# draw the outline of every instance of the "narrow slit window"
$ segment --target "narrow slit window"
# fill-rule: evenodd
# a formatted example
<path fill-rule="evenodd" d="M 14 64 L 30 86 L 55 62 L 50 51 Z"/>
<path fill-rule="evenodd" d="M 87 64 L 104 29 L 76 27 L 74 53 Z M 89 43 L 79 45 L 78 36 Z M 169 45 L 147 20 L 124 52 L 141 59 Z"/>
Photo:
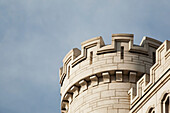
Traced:
<path fill-rule="evenodd" d="M 153 59 L 152 57 L 153 63 L 154 65 L 156 61 L 156 56 L 155 52 L 152 53 Z"/>
<path fill-rule="evenodd" d="M 122 45 L 121 50 L 121 59 L 124 59 L 124 47 Z"/>
<path fill-rule="evenodd" d="M 70 65 L 68 68 L 68 79 L 70 76 Z"/>
<path fill-rule="evenodd" d="M 90 55 L 90 64 L 92 64 L 93 60 L 93 52 L 91 50 Z"/>

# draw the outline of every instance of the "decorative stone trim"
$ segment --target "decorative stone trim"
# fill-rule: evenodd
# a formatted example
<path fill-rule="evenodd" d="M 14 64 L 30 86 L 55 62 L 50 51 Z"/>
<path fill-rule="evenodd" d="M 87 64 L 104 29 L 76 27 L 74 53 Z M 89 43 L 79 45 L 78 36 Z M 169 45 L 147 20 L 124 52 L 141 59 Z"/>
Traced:
<path fill-rule="evenodd" d="M 69 90 L 73 92 L 73 99 L 77 97 L 79 93 L 79 88 L 76 86 L 71 86 L 73 87 Z"/>
<path fill-rule="evenodd" d="M 146 91 L 145 89 L 144 92 L 141 94 L 142 91 L 138 91 L 143 89 L 140 89 L 142 84 L 139 83 L 144 80 L 139 80 L 137 83 L 137 87 L 136 89 L 137 93 L 135 97 L 133 99 L 132 94 L 134 91 L 133 89 L 132 91 L 132 87 L 129 91 L 130 97 L 131 95 L 130 99 L 131 97 L 130 102 L 131 100 L 130 105 L 130 109 L 132 110 L 128 113 L 137 113 L 138 110 L 142 108 L 143 104 L 144 106 L 146 102 L 147 103 L 148 100 L 154 96 L 152 95 L 155 95 L 158 90 L 166 83 L 167 83 L 170 78 L 170 71 L 168 71 L 170 70 L 166 71 L 163 75 L 156 84 L 152 84 L 148 86 L 148 83 L 145 87 L 143 83 L 143 88 L 149 87 L 150 88 Z M 144 78 L 143 76 L 142 79 Z"/>
<path fill-rule="evenodd" d="M 134 34 L 126 34 L 123 33 L 119 34 L 112 34 L 112 37 L 134 37 Z"/>
<path fill-rule="evenodd" d="M 80 93 L 81 93 L 86 90 L 87 90 L 87 82 L 85 80 L 81 80 L 79 83 L 81 87 L 80 89 Z"/>
<path fill-rule="evenodd" d="M 138 73 L 134 72 L 130 72 L 129 75 L 129 82 L 134 83 L 136 82 L 136 74 Z"/>
<path fill-rule="evenodd" d="M 65 101 L 63 101 L 62 104 L 66 110 L 63 110 L 64 112 L 68 111 L 69 107 L 69 102 Z"/>
<path fill-rule="evenodd" d="M 140 45 L 133 45 L 133 34 L 113 34 L 112 37 L 112 41 L 111 45 L 105 45 L 101 37 L 94 38 L 82 43 L 81 50 L 75 49 L 68 53 L 63 60 L 63 66 L 59 72 L 60 76 L 61 92 L 61 113 L 74 112 L 83 112 L 78 108 L 81 108 L 86 102 L 95 103 L 94 107 L 89 106 L 83 108 L 85 109 L 89 107 L 91 109 L 87 112 L 95 112 L 95 108 L 98 107 L 104 103 L 111 105 L 108 103 L 115 103 L 109 100 L 113 100 L 120 103 L 110 106 L 106 108 L 106 112 L 111 112 L 109 111 L 112 107 L 115 110 L 112 112 L 122 112 L 121 109 L 116 109 L 122 106 L 126 108 L 127 112 L 129 109 L 129 99 L 127 95 L 127 90 L 129 90 L 128 94 L 130 95 L 130 113 L 136 113 L 147 103 L 149 99 L 156 99 L 151 97 L 157 93 L 161 87 L 165 89 L 167 88 L 162 86 L 167 83 L 170 78 L 169 66 L 170 66 L 169 60 L 170 52 L 170 41 L 166 41 L 160 46 L 161 42 L 155 40 L 148 37 L 144 37 Z M 92 51 L 94 54 L 94 61 L 93 65 L 89 65 L 89 53 Z M 125 55 L 123 60 L 120 59 L 120 48 L 122 45 L 125 49 L 124 50 Z M 153 55 L 152 52 L 156 50 L 156 60 L 155 64 L 151 68 Z M 69 71 L 68 65 L 72 69 L 70 78 L 66 77 Z M 106 100 L 102 97 L 107 98 L 105 103 L 104 101 L 98 102 L 97 98 L 98 99 Z M 150 68 L 150 75 L 144 74 L 145 73 L 149 73 Z M 122 100 L 116 98 L 120 96 Z M 68 108 L 73 106 L 73 110 Z M 99 84 L 102 84 L 100 88 Z M 92 99 L 96 101 L 88 101 L 92 100 Z M 157 49 L 158 45 L 160 47 Z"/>
<path fill-rule="evenodd" d="M 116 71 L 116 81 L 123 81 L 123 78 L 122 71 Z"/>
<path fill-rule="evenodd" d="M 162 57 L 165 57 L 165 55 L 169 54 L 170 51 L 169 50 L 168 48 L 167 50 L 168 46 L 169 44 L 170 46 L 170 41 L 165 41 L 156 51 L 156 63 L 151 67 L 150 72 L 150 74 L 151 75 L 144 74 L 142 78 L 139 78 L 141 79 L 137 81 L 137 86 L 136 91 L 137 93 L 135 97 L 134 97 L 133 93 L 134 95 L 134 90 L 132 87 L 129 91 L 130 96 L 131 94 L 131 105 L 132 105 L 141 97 L 154 85 L 154 83 L 158 81 L 161 76 L 157 76 L 155 72 L 157 70 L 161 70 L 162 72 L 166 72 L 163 70 L 167 70 L 163 68 L 158 68 L 162 65 L 164 64 L 161 64 Z M 165 61 L 168 65 L 169 62 L 168 59 L 169 58 L 165 59 Z M 150 80 L 149 81 L 149 76 L 150 76 Z M 167 68 L 169 68 L 168 66 Z"/>
<path fill-rule="evenodd" d="M 154 105 L 150 105 L 152 106 L 149 106 L 146 113 L 156 113 L 154 112 L 155 110 L 155 109 Z"/>
<path fill-rule="evenodd" d="M 131 103 L 133 99 L 134 99 L 136 95 L 135 91 L 137 90 L 133 87 L 128 91 L 128 95 L 130 95 L 131 101 Z"/>
<path fill-rule="evenodd" d="M 61 85 L 64 77 L 67 73 L 67 65 L 70 61 L 71 63 L 71 68 L 75 68 L 73 67 L 78 64 L 87 58 L 88 54 L 87 49 L 94 47 L 96 47 L 97 54 L 96 55 L 102 54 L 106 54 L 112 52 L 117 52 L 116 44 L 121 41 L 129 43 L 129 46 L 128 51 L 131 52 L 139 53 L 148 55 L 149 53 L 149 47 L 153 47 L 155 48 L 159 47 L 162 42 L 156 40 L 148 37 L 144 37 L 142 40 L 140 45 L 139 46 L 135 46 L 133 43 L 133 34 L 113 34 L 112 37 L 112 41 L 111 45 L 105 45 L 103 40 L 101 36 L 100 37 L 96 37 L 86 41 L 82 43 L 81 47 L 82 49 L 80 50 L 76 48 L 75 48 L 72 50 L 64 57 L 63 62 L 63 68 L 61 68 L 60 79 L 60 81 Z"/>
<path fill-rule="evenodd" d="M 109 83 L 110 81 L 110 76 L 108 72 L 104 72 L 103 74 L 102 72 L 103 79 L 103 83 Z"/>
<path fill-rule="evenodd" d="M 144 90 L 147 85 L 148 81 L 147 83 L 147 75 L 146 74 L 144 75 L 143 76 L 139 81 L 137 81 L 136 97 L 135 95 L 134 97 L 135 92 L 134 94 L 135 91 L 134 88 L 131 88 L 128 93 L 129 93 L 129 94 L 131 97 L 131 104 L 133 104 L 136 100 L 137 102 L 137 99 L 141 97 L 144 93 Z"/>
<path fill-rule="evenodd" d="M 90 77 L 91 83 L 90 87 L 91 86 L 92 87 L 98 85 L 98 77 L 95 75 L 94 75 Z"/>
<path fill-rule="evenodd" d="M 67 101 L 68 99 L 70 105 L 70 103 L 71 103 L 73 99 L 73 95 L 69 93 L 66 93 L 65 97 Z"/>

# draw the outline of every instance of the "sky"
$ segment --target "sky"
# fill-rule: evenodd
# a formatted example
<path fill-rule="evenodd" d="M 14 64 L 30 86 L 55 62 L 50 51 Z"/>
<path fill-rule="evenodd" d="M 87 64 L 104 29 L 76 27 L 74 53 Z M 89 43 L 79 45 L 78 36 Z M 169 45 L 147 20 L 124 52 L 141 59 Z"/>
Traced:
<path fill-rule="evenodd" d="M 62 60 L 67 53 L 73 48 L 81 48 L 81 42 L 98 36 L 102 36 L 106 44 L 111 44 L 111 35 L 115 33 L 130 33 L 134 34 L 134 43 L 139 44 L 143 36 L 149 36 L 161 41 L 170 39 L 170 0 L 90 0 L 0 0 L 0 113 L 60 113 L 60 96 L 59 73 L 59 68 L 62 67 Z"/>

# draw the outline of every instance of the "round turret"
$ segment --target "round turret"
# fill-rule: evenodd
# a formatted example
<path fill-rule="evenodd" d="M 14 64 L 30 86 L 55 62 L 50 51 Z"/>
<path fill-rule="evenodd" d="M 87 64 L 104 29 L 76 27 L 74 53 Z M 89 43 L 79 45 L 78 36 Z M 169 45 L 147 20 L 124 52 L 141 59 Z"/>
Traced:
<path fill-rule="evenodd" d="M 129 112 L 129 107 L 130 101 L 128 93 L 128 89 L 136 87 L 136 81 L 140 79 L 143 74 L 149 74 L 149 70 L 151 66 L 155 63 L 155 51 L 160 45 L 162 43 L 154 39 L 148 37 L 144 37 L 140 45 L 133 45 L 133 34 L 112 34 L 112 41 L 111 45 L 105 45 L 102 37 L 97 37 L 86 41 L 81 44 L 81 50 L 74 48 L 64 57 L 63 62 L 63 66 L 60 70 L 61 98 L 61 112 L 64 113 L 108 113 L 115 112 L 124 113 Z"/>

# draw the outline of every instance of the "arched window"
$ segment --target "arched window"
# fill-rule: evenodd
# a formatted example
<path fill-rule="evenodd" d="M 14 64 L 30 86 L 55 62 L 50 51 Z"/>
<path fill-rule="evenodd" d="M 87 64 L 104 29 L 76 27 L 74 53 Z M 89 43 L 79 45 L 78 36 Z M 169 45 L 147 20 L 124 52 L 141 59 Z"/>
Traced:
<path fill-rule="evenodd" d="M 148 112 L 149 113 L 155 113 L 155 112 L 154 108 L 150 108 Z"/>
<path fill-rule="evenodd" d="M 161 102 L 161 107 L 162 113 L 170 113 L 170 103 L 169 105 L 170 101 L 170 93 L 166 93 L 163 98 Z"/>
<path fill-rule="evenodd" d="M 165 112 L 168 113 L 170 112 L 170 103 L 169 105 L 170 101 L 170 98 L 169 95 L 165 101 Z"/>

